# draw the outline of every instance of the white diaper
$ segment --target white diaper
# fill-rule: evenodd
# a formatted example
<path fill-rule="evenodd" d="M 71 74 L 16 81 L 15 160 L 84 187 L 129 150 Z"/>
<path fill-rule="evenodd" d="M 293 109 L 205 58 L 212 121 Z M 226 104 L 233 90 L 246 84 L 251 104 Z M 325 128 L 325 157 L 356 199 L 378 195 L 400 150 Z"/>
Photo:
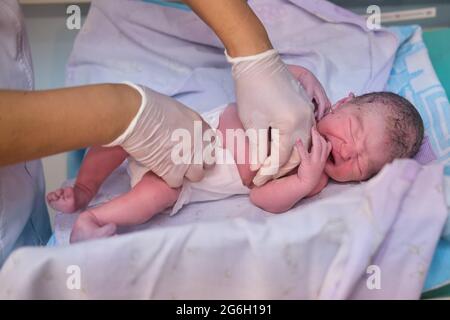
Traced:
<path fill-rule="evenodd" d="M 185 178 L 178 200 L 171 209 L 165 211 L 172 215 L 176 214 L 183 206 L 189 203 L 210 201 L 224 199 L 237 194 L 249 194 L 249 189 L 243 185 L 235 162 L 233 160 L 222 164 L 216 164 L 212 169 L 205 171 L 205 176 L 200 182 L 191 182 Z M 149 170 L 130 158 L 128 166 L 128 173 L 130 177 L 132 187 L 134 187 Z M 221 106 L 201 115 L 204 120 L 214 129 L 218 129 L 220 116 L 223 112 L 226 106 Z M 233 155 L 230 151 L 219 146 L 216 149 L 216 159 L 233 159 Z"/>

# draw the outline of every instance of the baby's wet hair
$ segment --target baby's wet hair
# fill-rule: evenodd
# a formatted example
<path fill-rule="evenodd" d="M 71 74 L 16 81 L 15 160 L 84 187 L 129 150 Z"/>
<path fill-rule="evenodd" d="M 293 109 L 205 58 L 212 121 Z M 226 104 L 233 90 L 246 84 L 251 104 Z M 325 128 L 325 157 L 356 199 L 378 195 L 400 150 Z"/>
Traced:
<path fill-rule="evenodd" d="M 374 92 L 355 97 L 351 102 L 357 105 L 374 106 L 382 105 L 388 111 L 385 113 L 387 133 L 391 146 L 391 160 L 398 158 L 412 158 L 417 154 L 421 146 L 424 136 L 424 126 L 423 121 L 419 113 L 416 109 L 413 104 L 401 96 L 391 92 Z"/>

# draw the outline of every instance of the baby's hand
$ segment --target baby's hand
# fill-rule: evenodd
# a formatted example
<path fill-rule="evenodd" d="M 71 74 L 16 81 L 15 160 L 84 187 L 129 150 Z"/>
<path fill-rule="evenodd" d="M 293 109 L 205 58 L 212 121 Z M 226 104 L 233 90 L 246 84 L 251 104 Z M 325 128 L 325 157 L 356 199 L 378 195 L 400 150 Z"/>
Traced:
<path fill-rule="evenodd" d="M 306 150 L 301 140 L 297 140 L 296 147 L 301 159 L 301 162 L 298 168 L 298 177 L 301 183 L 308 191 L 312 191 L 318 184 L 324 170 L 325 164 L 331 151 L 331 143 L 326 141 L 317 131 L 316 127 L 311 128 L 312 138 L 312 145 L 310 153 Z"/>
<path fill-rule="evenodd" d="M 312 72 L 305 68 L 299 66 L 293 65 L 288 65 L 288 69 L 294 77 L 294 78 L 298 80 L 304 88 L 308 96 L 315 105 L 316 106 L 315 115 L 316 119 L 319 120 L 324 116 L 331 107 L 331 104 L 323 87 L 319 81 Z"/>

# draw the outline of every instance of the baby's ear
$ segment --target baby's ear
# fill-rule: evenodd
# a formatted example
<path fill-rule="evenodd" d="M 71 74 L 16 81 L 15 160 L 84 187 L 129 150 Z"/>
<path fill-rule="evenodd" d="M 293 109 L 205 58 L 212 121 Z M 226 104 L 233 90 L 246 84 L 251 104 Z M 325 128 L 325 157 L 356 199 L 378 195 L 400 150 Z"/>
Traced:
<path fill-rule="evenodd" d="M 333 110 L 337 109 L 343 105 L 349 102 L 353 99 L 355 98 L 354 92 L 353 94 L 351 91 L 347 97 L 343 98 L 337 102 L 335 104 L 332 108 Z"/>

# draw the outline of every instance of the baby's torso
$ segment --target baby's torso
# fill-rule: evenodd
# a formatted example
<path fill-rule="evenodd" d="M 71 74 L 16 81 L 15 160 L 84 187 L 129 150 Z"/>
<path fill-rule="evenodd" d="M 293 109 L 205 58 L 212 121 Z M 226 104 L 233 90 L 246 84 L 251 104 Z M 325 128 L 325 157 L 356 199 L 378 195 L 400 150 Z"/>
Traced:
<path fill-rule="evenodd" d="M 206 176 L 217 175 L 226 171 L 229 172 L 233 171 L 238 174 L 234 176 L 240 183 L 247 187 L 251 185 L 252 180 L 256 173 L 251 171 L 248 159 L 248 151 L 249 149 L 248 140 L 245 136 L 242 124 L 238 116 L 236 106 L 233 104 L 219 107 L 202 114 L 203 119 L 215 130 L 219 136 L 215 154 L 216 164 L 213 168 L 206 171 Z"/>
<path fill-rule="evenodd" d="M 252 181 L 256 174 L 257 173 L 250 170 L 249 157 L 249 143 L 244 130 L 242 123 L 239 118 L 235 104 L 229 104 L 229 105 L 212 110 L 212 111 L 202 115 L 205 120 L 206 121 L 221 134 L 221 147 L 229 151 L 227 154 L 232 159 L 226 159 L 216 158 L 218 165 L 223 165 L 224 163 L 233 164 L 237 169 L 242 184 L 248 187 L 252 186 Z M 209 119 L 214 119 L 210 124 Z"/>
<path fill-rule="evenodd" d="M 198 182 L 205 184 L 213 178 L 222 176 L 228 171 L 228 177 L 232 176 L 234 180 L 240 184 L 246 186 L 250 186 L 255 173 L 251 171 L 247 160 L 248 148 L 248 139 L 244 137 L 237 138 L 232 141 L 234 137 L 229 135 L 227 140 L 227 131 L 232 133 L 236 130 L 243 130 L 242 124 L 237 114 L 237 110 L 235 105 L 230 105 L 222 106 L 205 113 L 201 114 L 202 118 L 210 125 L 212 129 L 221 134 L 218 140 L 218 144 L 215 149 L 216 165 L 205 171 L 205 178 Z M 128 162 L 128 170 L 131 180 L 131 186 L 134 187 L 141 179 L 148 169 L 129 157 Z M 245 155 L 237 159 L 239 154 Z M 236 140 L 241 138 L 241 143 Z M 216 181 L 220 181 L 219 177 Z M 212 186 L 211 182 L 209 185 Z"/>
<path fill-rule="evenodd" d="M 205 176 L 201 181 L 193 182 L 186 180 L 183 185 L 178 199 L 174 206 L 170 210 L 171 214 L 175 214 L 185 205 L 189 203 L 219 200 L 227 198 L 234 195 L 247 194 L 251 191 L 245 183 L 251 183 L 252 175 L 248 166 L 244 162 L 243 164 L 237 163 L 235 156 L 239 146 L 232 148 L 232 144 L 226 140 L 226 130 L 239 128 L 242 129 L 242 125 L 234 110 L 227 106 L 223 106 L 202 114 L 203 119 L 219 134 L 219 139 L 216 145 L 215 150 L 216 165 L 205 171 Z M 245 144 L 244 148 L 248 148 L 248 144 Z"/>

